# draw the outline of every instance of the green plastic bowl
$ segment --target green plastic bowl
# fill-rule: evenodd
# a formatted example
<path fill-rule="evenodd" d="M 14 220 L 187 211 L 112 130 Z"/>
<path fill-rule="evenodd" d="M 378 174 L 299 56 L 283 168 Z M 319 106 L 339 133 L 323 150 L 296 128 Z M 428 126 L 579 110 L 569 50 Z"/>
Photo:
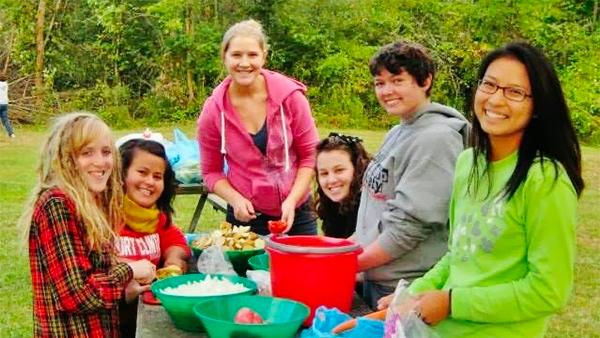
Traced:
<path fill-rule="evenodd" d="M 248 261 L 249 266 L 254 270 L 262 270 L 269 271 L 270 265 L 269 261 L 269 257 L 267 253 L 263 253 L 265 254 L 256 255 L 249 258 Z"/>
<path fill-rule="evenodd" d="M 185 275 L 172 277 L 154 282 L 151 287 L 153 293 L 159 299 L 176 327 L 183 330 L 190 331 L 204 331 L 202 324 L 195 316 L 193 312 L 193 306 L 202 301 L 211 300 L 219 301 L 231 297 L 244 294 L 252 294 L 256 293 L 257 288 L 254 282 L 243 277 L 214 274 L 210 276 L 229 280 L 235 283 L 240 283 L 250 290 L 232 294 L 207 296 L 178 296 L 163 293 L 163 289 L 169 287 L 176 287 L 185 283 L 204 280 L 207 275 L 203 274 L 189 274 Z"/>
<path fill-rule="evenodd" d="M 239 295 L 222 299 L 214 299 L 196 304 L 193 309 L 194 313 L 202 322 L 210 337 L 229 338 L 280 338 L 295 337 L 300 326 L 310 313 L 309 308 L 302 303 L 286 299 L 263 296 L 243 296 Z M 238 324 L 232 321 L 241 307 L 247 307 L 259 314 L 266 321 L 262 324 Z"/>
<path fill-rule="evenodd" d="M 249 259 L 257 255 L 263 254 L 265 253 L 264 249 L 255 249 L 251 250 L 229 250 L 225 251 L 225 253 L 229 259 L 232 264 L 234 269 L 238 275 L 242 276 L 246 276 L 246 271 L 250 268 L 249 263 Z"/>
<path fill-rule="evenodd" d="M 225 250 L 225 253 L 229 260 L 232 264 L 234 269 L 238 275 L 242 276 L 246 276 L 246 270 L 250 268 L 248 261 L 251 257 L 265 253 L 264 249 L 252 249 L 250 250 Z M 202 234 L 190 234 L 186 236 L 188 241 L 188 245 L 191 249 L 193 253 L 195 258 L 199 257 L 203 250 L 196 248 L 192 246 L 192 242 L 196 239 L 198 235 L 204 235 Z"/>

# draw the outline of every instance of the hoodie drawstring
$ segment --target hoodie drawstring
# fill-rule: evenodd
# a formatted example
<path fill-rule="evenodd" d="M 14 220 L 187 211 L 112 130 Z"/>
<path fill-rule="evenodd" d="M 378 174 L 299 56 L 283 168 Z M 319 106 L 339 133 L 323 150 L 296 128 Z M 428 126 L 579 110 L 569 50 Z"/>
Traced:
<path fill-rule="evenodd" d="M 285 117 L 282 104 L 281 106 L 280 104 L 280 110 L 282 125 L 282 129 L 284 142 L 285 156 L 285 172 L 289 171 L 290 168 L 289 159 L 288 138 Z"/>
<path fill-rule="evenodd" d="M 225 143 L 225 122 L 224 113 L 222 110 L 220 115 L 221 119 L 221 147 L 220 151 L 223 156 L 227 155 L 226 154 Z"/>

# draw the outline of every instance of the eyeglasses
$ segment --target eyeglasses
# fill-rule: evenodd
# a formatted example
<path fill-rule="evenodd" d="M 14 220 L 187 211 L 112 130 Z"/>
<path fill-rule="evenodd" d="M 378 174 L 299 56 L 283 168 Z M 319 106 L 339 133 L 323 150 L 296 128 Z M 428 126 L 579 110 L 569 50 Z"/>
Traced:
<path fill-rule="evenodd" d="M 498 89 L 502 89 L 504 97 L 509 100 L 517 102 L 523 102 L 527 97 L 531 97 L 532 95 L 526 93 L 524 89 L 516 87 L 512 87 L 508 86 L 504 87 L 497 84 L 491 81 L 483 79 L 478 81 L 478 90 L 484 93 L 491 94 L 496 93 Z"/>

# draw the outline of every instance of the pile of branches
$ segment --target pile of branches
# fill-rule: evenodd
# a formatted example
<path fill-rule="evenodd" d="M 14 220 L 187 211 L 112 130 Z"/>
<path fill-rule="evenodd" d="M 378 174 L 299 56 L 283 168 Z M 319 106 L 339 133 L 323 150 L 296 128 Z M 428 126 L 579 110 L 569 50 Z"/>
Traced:
<path fill-rule="evenodd" d="M 29 124 L 33 123 L 39 115 L 38 102 L 39 104 L 38 96 L 34 95 L 33 75 L 29 75 L 16 78 L 10 76 L 13 74 L 7 73 L 7 80 L 9 87 L 9 116 L 12 121 L 20 123 Z"/>

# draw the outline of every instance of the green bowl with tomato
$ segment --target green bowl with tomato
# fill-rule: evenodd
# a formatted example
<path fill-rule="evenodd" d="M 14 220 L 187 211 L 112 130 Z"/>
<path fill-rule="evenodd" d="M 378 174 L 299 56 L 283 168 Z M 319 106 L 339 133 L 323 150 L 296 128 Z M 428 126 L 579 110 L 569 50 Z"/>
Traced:
<path fill-rule="evenodd" d="M 227 298 L 208 300 L 195 305 L 193 309 L 195 316 L 200 319 L 210 337 L 278 338 L 291 338 L 295 337 L 303 321 L 308 317 L 310 310 L 306 305 L 296 301 L 280 298 L 264 296 L 257 296 L 238 295 Z M 263 323 L 241 323 L 233 320 L 242 308 L 248 308 L 257 314 L 263 319 Z"/>

